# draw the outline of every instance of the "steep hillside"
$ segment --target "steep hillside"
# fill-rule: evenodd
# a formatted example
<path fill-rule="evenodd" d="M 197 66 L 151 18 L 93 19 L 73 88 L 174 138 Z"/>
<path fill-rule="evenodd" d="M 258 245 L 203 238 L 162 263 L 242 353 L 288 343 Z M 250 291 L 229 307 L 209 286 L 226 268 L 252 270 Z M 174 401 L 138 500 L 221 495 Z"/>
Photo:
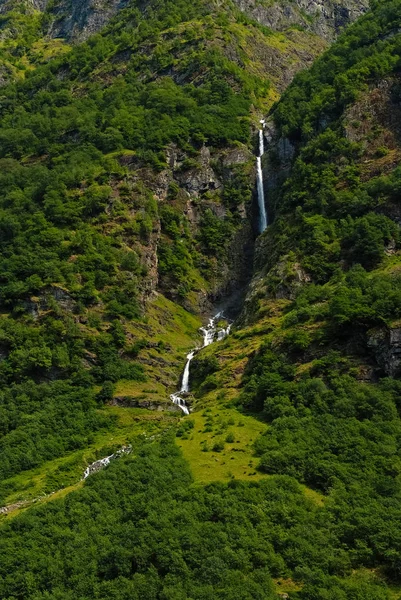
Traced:
<path fill-rule="evenodd" d="M 244 12 L 262 24 L 278 31 L 284 31 L 293 26 L 300 27 L 317 35 L 328 41 L 333 41 L 340 31 L 367 11 L 369 7 L 369 0 L 284 0 L 279 1 L 275 0 L 235 0 L 236 5 Z"/>
<path fill-rule="evenodd" d="M 24 4 L 4 14 L 4 46 L 12 75 L 22 71 L 25 75 L 1 90 L 0 162 L 2 166 L 0 243 L 1 317 L 0 346 L 4 420 L 2 446 L 5 457 L 1 498 L 6 505 L 31 498 L 42 488 L 48 490 L 43 472 L 73 450 L 95 449 L 94 433 L 102 429 L 104 438 L 115 439 L 116 416 L 102 406 L 120 401 L 125 405 L 170 409 L 169 394 L 177 384 L 186 350 L 195 344 L 200 321 L 182 313 L 179 304 L 194 313 L 211 310 L 211 302 L 239 290 L 249 280 L 253 246 L 252 203 L 254 168 L 251 128 L 255 115 L 271 104 L 294 67 L 293 51 L 300 53 L 298 67 L 323 49 L 318 38 L 296 30 L 291 40 L 238 16 L 237 12 L 211 11 L 207 4 L 182 2 L 148 5 L 146 14 L 131 6 L 120 12 L 105 30 L 86 43 L 67 50 L 62 44 L 54 57 L 46 54 L 52 47 L 38 37 L 47 21 Z M 28 37 L 27 22 L 36 27 Z M 22 472 L 21 480 L 8 481 Z M 61 397 L 65 404 L 60 414 Z"/>
<path fill-rule="evenodd" d="M 299 75 L 272 112 L 264 133 L 269 149 L 264 158 L 264 172 L 271 224 L 258 241 L 253 279 L 237 331 L 218 348 L 203 350 L 194 364 L 193 382 L 197 408 L 211 424 L 207 460 L 196 454 L 190 437 L 181 445 L 195 472 L 199 463 L 204 465 L 201 479 L 211 472 L 226 478 L 232 446 L 216 423 L 216 414 L 236 408 L 257 416 L 268 428 L 253 442 L 258 459 L 251 458 L 256 474 L 290 476 L 322 495 L 321 523 L 331 523 L 324 536 L 333 535 L 341 545 L 346 563 L 333 569 L 332 574 L 352 573 L 361 580 L 399 582 L 399 540 L 392 534 L 399 529 L 401 500 L 400 479 L 400 319 L 401 315 L 399 178 L 400 150 L 400 83 L 399 79 L 401 2 L 374 3 L 373 11 L 353 26 L 309 71 Z M 338 580 L 328 584 L 315 557 L 313 570 L 298 576 L 305 586 L 293 597 L 324 598 L 330 584 L 332 598 L 353 597 Z M 388 597 L 399 598 L 399 589 L 388 586 Z M 375 597 L 378 592 L 363 591 L 358 598 Z M 221 451 L 212 452 L 221 442 Z"/>
<path fill-rule="evenodd" d="M 207 297 L 243 280 L 244 262 L 252 231 L 246 211 L 251 205 L 250 152 L 248 148 L 250 99 L 264 98 L 269 84 L 248 74 L 201 38 L 197 17 L 206 19 L 204 5 L 173 4 L 145 20 L 135 8 L 102 35 L 26 75 L 25 82 L 3 88 L 1 141 L 2 185 L 1 214 L 1 376 L 3 387 L 3 480 L 48 463 L 74 450 L 93 446 L 95 432 L 113 430 L 116 418 L 100 407 L 120 395 L 134 406 L 140 401 L 156 408 L 169 407 L 168 393 L 177 385 L 183 355 L 195 342 L 200 321 L 182 314 L 178 305 L 170 305 L 157 294 L 163 292 L 195 312 L 208 303 Z M 180 68 L 198 79 L 198 85 L 178 85 L 172 77 L 156 75 L 173 61 L 177 75 Z M 186 64 L 174 59 L 169 35 L 174 32 L 178 54 L 183 44 L 193 49 Z M 238 246 L 237 270 L 228 274 L 227 259 L 231 246 Z M 5 481 L 2 487 L 5 504 L 17 484 Z M 138 50 L 146 43 L 148 60 L 141 60 Z M 210 21 L 211 35 L 222 29 Z"/>
<path fill-rule="evenodd" d="M 34 28 L 29 38 L 23 11 L 4 12 L 3 37 L 8 82 L 0 92 L 0 355 L 1 477 L 0 597 L 9 600 L 73 600 L 77 598 L 129 600 L 296 600 L 394 600 L 401 597 L 400 382 L 401 363 L 399 214 L 399 69 L 401 53 L 401 0 L 372 2 L 372 11 L 348 29 L 309 71 L 303 71 L 275 105 L 296 72 L 315 58 L 343 24 L 365 10 L 366 3 L 269 2 L 243 5 L 153 1 L 145 4 L 107 3 L 109 12 L 88 10 L 88 5 L 57 3 L 24 4 Z M 168 396 L 176 388 L 187 352 L 200 343 L 201 316 L 248 284 L 254 271 L 241 314 L 228 337 L 198 351 L 191 364 L 188 404 L 193 412 L 184 418 Z M 270 110 L 264 133 L 268 150 L 262 160 L 270 225 L 254 244 L 254 131 Z M 125 454 L 99 473 L 82 480 L 86 465 L 124 448 Z M 99 33 L 70 48 L 46 36 L 50 32 L 80 39 L 107 21 Z"/>
<path fill-rule="evenodd" d="M 298 70 L 309 64 L 323 49 L 328 41 L 332 41 L 341 29 L 353 21 L 366 10 L 368 2 L 364 0 L 349 0 L 340 3 L 336 2 L 322 3 L 300 1 L 295 3 L 283 1 L 264 3 L 242 2 L 219 4 L 205 2 L 204 13 L 220 15 L 221 26 L 235 18 L 242 24 L 259 23 L 274 32 L 281 32 L 281 36 L 274 36 L 267 45 L 253 35 L 252 29 L 242 33 L 236 32 L 233 38 L 240 36 L 239 48 L 232 38 L 232 32 L 227 32 L 225 42 L 228 57 L 244 67 L 249 53 L 263 71 L 262 76 L 271 76 L 282 92 Z M 101 30 L 109 23 L 122 23 L 129 18 L 133 7 L 146 19 L 161 8 L 153 2 L 135 3 L 128 0 L 117 0 L 102 2 L 91 0 L 78 1 L 74 0 L 0 0 L 0 83 L 4 84 L 11 79 L 24 77 L 26 72 L 69 50 L 69 44 L 82 42 Z M 206 39 L 212 40 L 210 30 Z"/>
<path fill-rule="evenodd" d="M 235 0 L 234 4 L 245 14 L 276 31 L 283 31 L 295 25 L 317 34 L 328 41 L 332 41 L 339 31 L 366 11 L 369 5 L 368 0 L 337 0 L 328 2 L 304 0 L 297 0 L 293 2 L 285 0 L 258 2 L 251 0 Z M 15 10 L 27 13 L 34 11 L 39 11 L 47 14 L 46 27 L 48 35 L 53 38 L 65 38 L 69 40 L 83 41 L 106 25 L 112 18 L 131 4 L 130 0 L 110 0 L 106 1 L 88 0 L 79 1 L 75 0 L 24 0 L 20 3 L 13 0 L 0 0 L 0 12 L 5 13 Z M 151 5 L 148 1 L 137 5 L 140 10 L 146 12 Z M 213 10 L 213 2 L 209 2 L 209 11 Z"/>

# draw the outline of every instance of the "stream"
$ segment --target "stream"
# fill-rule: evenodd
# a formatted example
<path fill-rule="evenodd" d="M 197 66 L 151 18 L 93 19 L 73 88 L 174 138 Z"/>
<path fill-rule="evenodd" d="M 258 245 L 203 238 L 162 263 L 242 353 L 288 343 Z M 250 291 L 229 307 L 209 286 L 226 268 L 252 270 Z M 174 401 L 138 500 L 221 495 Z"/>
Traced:
<path fill-rule="evenodd" d="M 187 360 L 182 378 L 181 388 L 178 392 L 171 394 L 170 397 L 173 403 L 180 407 L 180 408 L 185 415 L 190 413 L 183 396 L 190 391 L 189 381 L 190 371 L 190 364 L 195 355 L 202 349 L 212 344 L 213 342 L 222 340 L 229 335 L 232 325 L 231 323 L 225 328 L 218 327 L 218 322 L 224 315 L 220 312 L 213 317 L 209 319 L 208 325 L 199 329 L 203 336 L 203 344 L 201 347 L 197 346 L 187 355 Z"/>
<path fill-rule="evenodd" d="M 264 134 L 265 120 L 260 120 L 262 127 L 259 131 L 259 156 L 257 156 L 257 193 L 259 212 L 259 218 L 258 222 L 259 234 L 264 232 L 268 224 L 266 211 L 264 190 L 264 186 L 262 166 L 262 158 L 264 154 Z"/>
<path fill-rule="evenodd" d="M 218 321 L 224 317 L 222 312 L 218 312 L 215 316 L 210 318 L 208 324 L 199 329 L 203 336 L 203 346 L 197 346 L 187 355 L 187 359 L 182 377 L 181 388 L 178 392 L 171 394 L 170 398 L 182 411 L 186 415 L 191 414 L 185 402 L 185 395 L 189 393 L 190 389 L 189 383 L 191 362 L 197 353 L 202 349 L 210 345 L 216 341 L 220 341 L 229 335 L 232 325 L 231 321 L 226 328 L 222 327 L 218 327 Z M 265 126 L 265 121 L 261 120 L 262 127 L 259 131 L 259 156 L 257 156 L 257 192 L 259 212 L 259 233 L 263 233 L 267 226 L 267 217 L 265 204 L 264 187 L 262 165 L 262 157 L 264 153 L 264 135 L 263 130 Z M 111 461 L 125 454 L 131 453 L 132 447 L 129 445 L 123 447 L 113 454 L 98 460 L 87 466 L 83 475 L 82 480 L 97 472 L 110 464 Z M 24 501 L 11 506 L 0 507 L 0 514 L 6 514 L 12 510 L 31 504 L 56 493 L 55 492 L 35 499 L 31 501 Z"/>
<path fill-rule="evenodd" d="M 109 465 L 111 461 L 122 456 L 122 455 L 131 453 L 133 446 L 127 445 L 118 450 L 113 454 L 98 460 L 90 464 L 85 470 L 82 479 L 85 480 L 89 476 L 97 472 L 103 468 Z"/>
<path fill-rule="evenodd" d="M 185 397 L 190 391 L 189 379 L 191 362 L 197 353 L 202 349 L 217 341 L 223 340 L 230 332 L 232 324 L 229 324 L 227 328 L 218 328 L 218 322 L 223 316 L 223 312 L 218 312 L 214 317 L 210 318 L 207 326 L 200 328 L 203 338 L 203 347 L 196 346 L 186 357 L 187 360 L 183 374 L 180 390 L 170 395 L 172 402 L 178 406 L 186 416 L 189 414 L 189 409 L 186 404 Z M 263 175 L 262 164 L 262 158 L 265 152 L 264 145 L 264 134 L 265 122 L 262 118 L 260 122 L 261 126 L 259 130 L 259 151 L 256 159 L 257 165 L 257 195 L 259 212 L 258 219 L 258 224 L 259 234 L 263 233 L 267 227 L 268 224 L 265 200 Z"/>

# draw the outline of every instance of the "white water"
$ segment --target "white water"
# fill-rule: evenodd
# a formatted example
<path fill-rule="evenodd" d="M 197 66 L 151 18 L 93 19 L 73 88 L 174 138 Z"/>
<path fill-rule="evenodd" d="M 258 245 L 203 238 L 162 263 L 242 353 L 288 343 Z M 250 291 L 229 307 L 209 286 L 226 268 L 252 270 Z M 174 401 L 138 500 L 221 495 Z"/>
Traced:
<path fill-rule="evenodd" d="M 187 355 L 187 363 L 186 363 L 183 375 L 181 391 L 184 392 L 189 392 L 189 376 L 190 364 L 192 360 L 195 355 L 195 351 L 193 351 Z"/>
<path fill-rule="evenodd" d="M 263 132 L 263 128 L 259 130 L 259 155 L 261 158 L 264 154 L 264 141 Z"/>
<path fill-rule="evenodd" d="M 261 121 L 262 127 L 259 131 L 259 155 L 257 158 L 257 192 L 259 212 L 259 233 L 263 233 L 267 226 L 267 217 L 265 204 L 264 187 L 263 179 L 262 162 L 262 157 L 264 154 L 264 138 L 263 129 L 265 124 L 263 120 Z"/>
<path fill-rule="evenodd" d="M 171 395 L 170 397 L 174 404 L 180 407 L 180 408 L 184 414 L 188 415 L 189 411 L 186 405 L 185 401 L 182 397 L 182 394 L 185 394 L 189 392 L 189 380 L 190 364 L 196 352 L 196 348 L 187 355 L 187 360 L 183 374 L 181 387 L 180 391 Z"/>
<path fill-rule="evenodd" d="M 129 454 L 133 448 L 129 445 L 130 446 L 125 446 L 120 449 L 115 453 L 104 458 L 96 461 L 91 464 L 85 469 L 83 477 L 84 480 L 92 474 L 97 472 L 103 468 L 109 465 L 111 461 L 125 454 Z"/>
<path fill-rule="evenodd" d="M 108 465 L 113 457 L 113 455 L 104 458 L 97 461 L 96 461 L 87 467 L 84 472 L 83 479 L 86 479 L 91 473 L 95 472 Z"/>
<path fill-rule="evenodd" d="M 206 347 L 213 343 L 217 332 L 216 327 L 216 323 L 219 319 L 221 317 L 221 313 L 219 313 L 209 320 L 207 327 L 202 327 L 200 330 L 203 335 L 203 347 Z"/>
<path fill-rule="evenodd" d="M 200 331 L 203 335 L 203 347 L 197 347 L 187 355 L 187 360 L 183 374 L 181 388 L 179 392 L 170 395 L 170 397 L 174 404 L 180 407 L 184 414 L 189 415 L 189 410 L 182 395 L 187 394 L 190 390 L 189 381 L 191 361 L 199 350 L 208 346 L 215 341 L 220 341 L 230 334 L 232 324 L 229 324 L 227 328 L 218 328 L 217 324 L 219 320 L 223 316 L 220 312 L 212 318 L 210 318 L 207 326 L 200 328 Z"/>
<path fill-rule="evenodd" d="M 85 470 L 82 479 L 83 480 L 105 467 L 109 465 L 111 461 L 125 454 L 131 453 L 132 449 L 132 445 L 128 445 L 121 448 L 113 454 L 102 459 L 100 459 L 90 464 Z M 30 500 L 22 500 L 13 504 L 0 507 L 0 515 L 7 514 L 19 508 L 25 507 L 41 501 L 54 495 L 56 491 L 51 492 L 37 497 Z"/>

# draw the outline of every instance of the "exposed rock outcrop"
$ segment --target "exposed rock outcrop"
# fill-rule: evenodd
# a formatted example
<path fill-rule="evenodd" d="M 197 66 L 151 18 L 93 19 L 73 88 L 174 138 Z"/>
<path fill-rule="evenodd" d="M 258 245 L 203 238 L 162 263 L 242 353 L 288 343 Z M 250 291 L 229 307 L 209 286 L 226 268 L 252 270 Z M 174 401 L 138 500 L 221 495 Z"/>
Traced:
<path fill-rule="evenodd" d="M 85 40 L 106 25 L 114 15 L 128 4 L 129 0 L 84 0 L 80 1 L 74 0 L 60 0 L 51 11 L 54 16 L 54 21 L 49 32 L 51 37 L 58 38 L 60 37 L 79 42 Z M 44 0 L 39 0 L 38 4 L 44 4 Z"/>
<path fill-rule="evenodd" d="M 173 404 L 165 401 L 150 400 L 138 397 L 128 396 L 116 396 L 108 403 L 112 406 L 116 406 L 128 408 L 141 408 L 153 411 L 181 412 L 179 406 Z"/>
<path fill-rule="evenodd" d="M 293 25 L 300 26 L 320 36 L 328 41 L 332 41 L 344 27 L 355 20 L 369 8 L 369 0 L 291 0 L 270 2 L 266 4 L 257 0 L 234 0 L 241 10 L 262 24 L 275 30 L 282 31 Z"/>
<path fill-rule="evenodd" d="M 289 257 L 283 257 L 277 264 L 269 275 L 270 278 L 274 278 L 276 282 L 274 293 L 276 299 L 285 299 L 294 300 L 298 289 L 304 285 L 311 282 L 311 276 L 303 269 L 299 263 L 290 260 Z"/>
<path fill-rule="evenodd" d="M 376 359 L 381 368 L 385 371 L 386 375 L 393 377 L 399 376 L 401 372 L 401 326 L 395 326 L 393 327 L 376 329 L 369 332 L 368 337 L 368 347 L 373 350 Z"/>
<path fill-rule="evenodd" d="M 293 161 L 296 154 L 296 149 L 289 139 L 280 136 L 271 117 L 266 123 L 264 128 L 265 146 L 265 153 L 262 159 L 262 165 L 264 186 L 266 195 L 269 199 L 268 205 L 269 221 L 274 217 L 275 209 L 275 194 L 281 187 L 290 173 Z"/>
<path fill-rule="evenodd" d="M 210 151 L 207 146 L 203 146 L 200 152 L 199 164 L 182 172 L 176 172 L 175 177 L 182 187 L 191 194 L 197 197 L 203 193 L 220 189 L 222 185 L 218 177 L 210 164 Z"/>
<path fill-rule="evenodd" d="M 42 312 L 50 310 L 56 306 L 60 309 L 66 312 L 72 313 L 76 304 L 74 300 L 66 290 L 56 285 L 52 285 L 45 288 L 39 296 L 27 299 L 24 305 L 26 311 L 34 320 L 38 320 Z"/>
<path fill-rule="evenodd" d="M 346 111 L 344 120 L 346 137 L 352 141 L 360 144 L 362 149 L 360 160 L 361 168 L 361 178 L 365 180 L 391 172 L 398 166 L 401 160 L 401 108 L 399 100 L 399 87 L 401 82 L 399 77 L 388 77 L 376 82 L 366 93 L 361 95 Z M 399 210 L 395 207 L 396 220 L 400 220 Z"/>
<path fill-rule="evenodd" d="M 239 9 L 262 24 L 267 26 L 276 31 L 283 31 L 292 26 L 297 26 L 311 32 L 328 41 L 333 41 L 341 29 L 357 18 L 367 10 L 370 0 L 286 0 L 264 3 L 257 0 L 234 0 Z M 26 0 L 26 5 L 30 5 L 36 10 L 44 11 L 48 10 L 52 20 L 49 31 L 49 35 L 55 38 L 59 37 L 78 42 L 85 40 L 91 35 L 97 32 L 105 25 L 121 10 L 129 4 L 129 0 L 60 0 L 50 5 L 49 0 Z M 11 0 L 0 0 L 0 13 L 11 9 L 16 4 Z"/>
<path fill-rule="evenodd" d="M 174 144 L 170 144 L 166 150 L 166 158 L 167 168 L 159 172 L 143 166 L 137 156 L 123 155 L 118 159 L 129 171 L 126 185 L 132 198 L 132 203 L 141 206 L 145 198 L 136 189 L 145 189 L 153 195 L 160 208 L 167 204 L 174 210 L 182 211 L 184 217 L 183 222 L 188 224 L 194 243 L 199 244 L 199 238 L 202 228 L 202 220 L 206 211 L 211 211 L 219 220 L 230 218 L 230 197 L 224 195 L 227 185 L 231 187 L 241 173 L 251 178 L 254 159 L 253 153 L 244 144 L 218 151 L 203 144 L 198 155 L 190 156 Z M 147 273 L 141 286 L 141 296 L 144 302 L 158 289 L 190 311 L 208 312 L 211 308 L 211 303 L 229 295 L 243 286 L 249 281 L 250 273 L 249 266 L 252 262 L 253 238 L 251 211 L 251 199 L 244 190 L 243 201 L 234 206 L 236 220 L 225 251 L 218 255 L 204 258 L 210 260 L 208 280 L 205 284 L 192 291 L 191 298 L 182 298 L 168 279 L 158 276 L 158 245 L 163 237 L 160 218 L 154 217 L 153 230 L 146 241 L 134 248 L 140 257 Z M 134 219 L 138 209 L 133 208 L 132 215 Z"/>

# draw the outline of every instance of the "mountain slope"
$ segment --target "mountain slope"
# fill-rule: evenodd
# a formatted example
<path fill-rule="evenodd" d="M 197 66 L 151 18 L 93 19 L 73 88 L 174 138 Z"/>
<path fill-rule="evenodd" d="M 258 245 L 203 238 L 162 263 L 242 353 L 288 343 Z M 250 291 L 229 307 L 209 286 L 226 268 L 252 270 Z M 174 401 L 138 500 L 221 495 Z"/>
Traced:
<path fill-rule="evenodd" d="M 399 581 L 399 543 L 389 530 L 397 531 L 400 513 L 400 352 L 399 149 L 399 80 L 401 3 L 397 2 L 374 3 L 373 12 L 360 20 L 308 71 L 298 76 L 273 111 L 265 133 L 269 148 L 264 161 L 265 182 L 272 223 L 258 242 L 254 276 L 242 316 L 242 327 L 215 352 L 212 348 L 202 352 L 194 365 L 194 384 L 197 370 L 207 374 L 207 365 L 214 365 L 205 381 L 197 385 L 198 407 L 219 412 L 227 402 L 258 415 L 269 427 L 255 443 L 261 473 L 291 476 L 324 495 L 321 522 L 327 522 L 347 553 L 348 569 L 363 578 L 369 569 L 380 578 Z M 301 577 L 307 584 L 299 597 L 324 597 L 329 582 L 320 578 L 317 560 L 315 572 Z M 183 444 L 184 454 L 192 461 L 191 441 Z M 222 464 L 231 456 L 229 447 L 219 455 Z M 334 583 L 333 598 L 341 597 L 341 584 Z"/>
<path fill-rule="evenodd" d="M 191 369 L 193 414 L 181 419 L 167 397 L 178 379 L 186 351 L 199 342 L 199 317 L 184 310 L 198 312 L 246 283 L 251 271 L 254 161 L 252 127 L 270 107 L 295 71 L 323 49 L 318 37 L 297 27 L 283 33 L 273 33 L 234 10 L 183 2 L 148 4 L 146 15 L 129 5 L 100 33 L 2 89 L 0 142 L 1 164 L 0 362 L 2 427 L 1 499 L 9 511 L 1 522 L 0 597 L 39 600 L 64 598 L 274 600 L 278 598 L 384 600 L 400 597 L 400 511 L 399 328 L 397 123 L 401 1 L 387 0 L 351 27 L 310 71 L 302 73 L 274 109 L 265 132 L 271 148 L 263 160 L 271 225 L 256 243 L 255 272 L 241 316 L 231 336 L 198 352 Z M 84 483 L 79 481 L 87 462 L 107 456 L 129 443 L 133 451 Z M 39 506 L 26 509 L 26 502 L 39 498 Z"/>
<path fill-rule="evenodd" d="M 254 113 L 271 104 L 277 92 L 264 72 L 269 64 L 278 85 L 283 85 L 280 70 L 293 63 L 292 49 L 300 46 L 309 58 L 321 50 L 318 39 L 302 33 L 297 44 L 224 12 L 211 13 L 206 5 L 181 3 L 155 5 L 145 16 L 135 8 L 126 8 L 101 35 L 58 56 L 25 70 L 25 78 L 2 88 L 1 100 L 0 160 L 2 164 L 1 220 L 1 378 L 3 386 L 4 425 L 2 442 L 5 455 L 2 494 L 4 505 L 34 496 L 29 481 L 37 492 L 35 468 L 44 468 L 72 451 L 90 448 L 95 452 L 93 436 L 100 428 L 106 437 L 116 418 L 101 406 L 117 397 L 136 406 L 140 403 L 166 409 L 182 368 L 180 360 L 195 342 L 198 320 L 189 318 L 157 295 L 163 294 L 194 312 L 211 308 L 210 300 L 230 293 L 247 283 L 253 243 L 252 216 L 253 158 L 250 131 Z M 71 407 L 59 415 L 60 398 L 66 397 Z M 54 412 L 52 424 L 46 424 L 46 413 Z M 38 443 L 38 438 L 48 435 L 47 443 Z M 75 433 L 71 424 L 82 420 Z M 5 17 L 9 24 L 19 13 Z M 21 473 L 22 480 L 7 480 Z"/>
<path fill-rule="evenodd" d="M 262 24 L 278 31 L 284 31 L 292 26 L 301 27 L 318 35 L 328 41 L 333 41 L 340 31 L 367 11 L 369 7 L 369 1 L 365 0 L 354 1 L 346 0 L 324 1 L 320 0 L 270 1 L 259 2 L 254 0 L 234 0 L 241 10 Z"/>
<path fill-rule="evenodd" d="M 1 82 L 3 84 L 13 78 L 23 78 L 26 72 L 68 50 L 70 44 L 84 41 L 110 23 L 123 23 L 125 19 L 129 20 L 133 8 L 146 19 L 156 10 L 159 15 L 161 6 L 156 3 L 148 2 L 136 4 L 127 0 L 115 0 L 111 2 L 58 0 L 50 2 L 26 0 L 22 1 L 0 0 L 0 36 Z M 224 5 L 205 3 L 205 11 L 209 14 L 225 15 L 220 24 L 224 25 L 230 21 L 235 13 L 238 21 L 244 24 L 259 23 L 275 32 L 282 32 L 267 49 L 251 36 L 252 29 L 245 34 L 246 45 L 243 31 L 239 57 L 248 48 L 268 74 L 284 79 L 279 88 L 281 92 L 299 69 L 310 64 L 314 57 L 321 52 L 327 41 L 332 41 L 341 29 L 354 20 L 367 9 L 366 0 L 348 0 L 343 3 L 331 2 L 323 8 L 319 3 L 302 1 L 294 4 L 283 1 L 256 5 L 251 2 L 234 4 L 228 2 Z M 235 44 L 229 43 L 227 50 L 235 53 Z M 169 23 L 174 23 L 175 15 Z M 172 9 L 167 8 L 166 15 Z M 231 38 L 232 32 L 226 38 Z M 249 48 L 249 42 L 254 46 Z"/>
<path fill-rule="evenodd" d="M 369 4 L 367 0 L 351 0 L 331 1 L 327 2 L 298 0 L 294 3 L 283 0 L 257 3 L 252 0 L 234 2 L 234 4 L 245 14 L 276 31 L 283 31 L 294 25 L 304 28 L 331 42 L 341 29 L 356 19 L 367 10 Z M 34 10 L 44 12 L 47 16 L 47 32 L 50 37 L 79 41 L 83 41 L 106 25 L 112 18 L 131 4 L 128 0 L 114 0 L 106 2 L 100 2 L 93 0 L 84 0 L 80 3 L 76 0 L 27 0 L 17 3 L 13 0 L 0 0 L 0 12 L 6 15 L 8 11 L 21 10 L 28 12 Z M 151 3 L 146 2 L 138 5 L 139 9 L 146 12 Z M 213 3 L 209 3 L 209 11 L 213 10 Z"/>

